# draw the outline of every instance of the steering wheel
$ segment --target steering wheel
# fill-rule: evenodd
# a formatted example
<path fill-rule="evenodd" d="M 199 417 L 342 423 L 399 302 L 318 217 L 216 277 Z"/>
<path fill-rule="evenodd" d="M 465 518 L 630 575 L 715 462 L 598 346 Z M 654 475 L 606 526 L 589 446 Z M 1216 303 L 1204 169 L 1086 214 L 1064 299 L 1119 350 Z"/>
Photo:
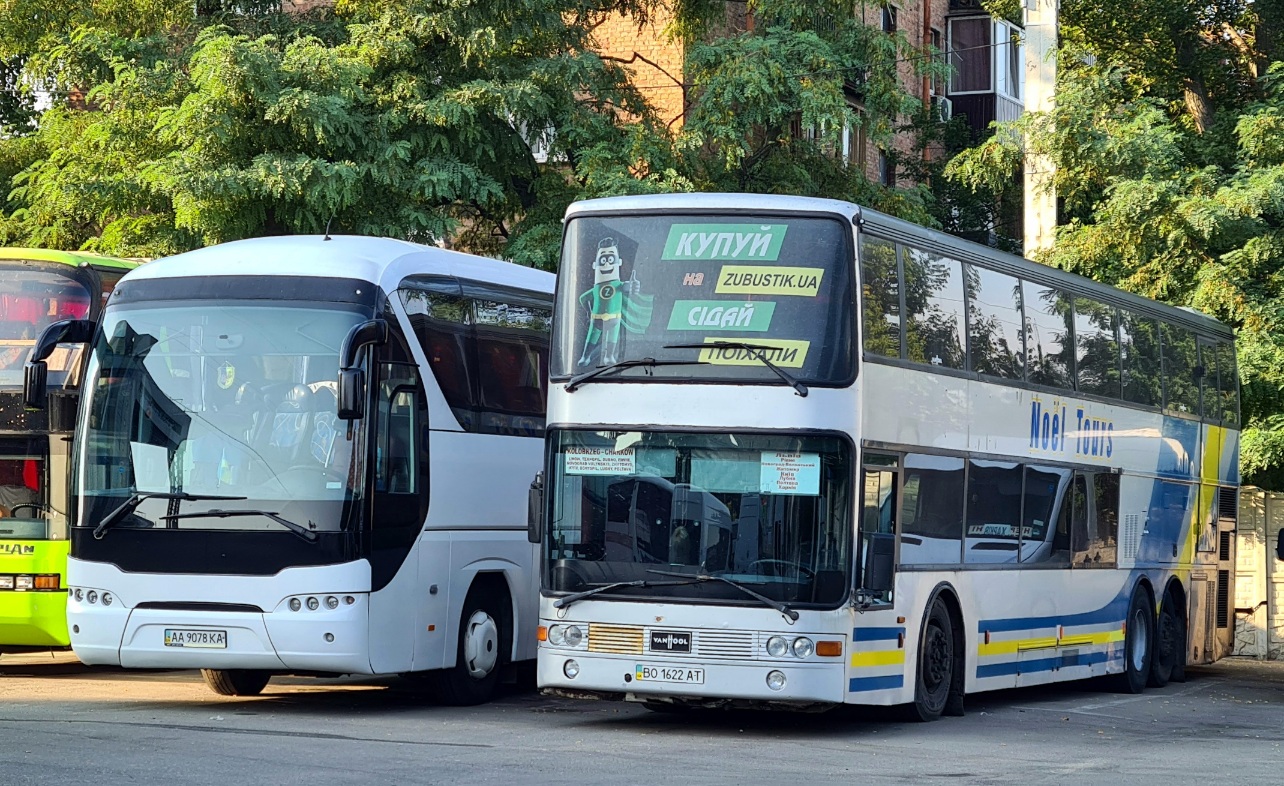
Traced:
<path fill-rule="evenodd" d="M 43 505 L 36 503 L 22 503 L 11 507 L 9 514 L 11 517 L 15 517 L 18 510 L 25 508 L 30 508 L 38 514 L 44 511 L 45 509 Z"/>
<path fill-rule="evenodd" d="M 805 575 L 809 580 L 815 578 L 816 571 L 802 564 L 788 560 L 776 559 L 762 559 L 751 562 L 748 568 L 761 575 L 771 575 L 783 577 L 786 573 L 785 568 L 793 569 Z M 774 568 L 774 570 L 767 572 L 757 568 L 761 566 Z"/>

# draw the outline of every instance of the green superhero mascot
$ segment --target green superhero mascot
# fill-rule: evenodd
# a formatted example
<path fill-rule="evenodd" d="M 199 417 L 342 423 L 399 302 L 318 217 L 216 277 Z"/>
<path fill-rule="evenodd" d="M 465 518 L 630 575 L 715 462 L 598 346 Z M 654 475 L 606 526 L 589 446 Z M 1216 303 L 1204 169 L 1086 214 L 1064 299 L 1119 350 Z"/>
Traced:
<path fill-rule="evenodd" d="M 629 281 L 621 281 L 620 272 L 622 261 L 617 241 L 612 236 L 600 240 L 593 264 L 595 286 L 579 295 L 579 302 L 589 313 L 590 322 L 579 364 L 582 368 L 591 365 L 596 354 L 599 365 L 607 366 L 618 362 L 621 329 L 640 334 L 649 326 L 652 315 L 652 297 L 641 294 L 636 274 L 632 272 Z"/>

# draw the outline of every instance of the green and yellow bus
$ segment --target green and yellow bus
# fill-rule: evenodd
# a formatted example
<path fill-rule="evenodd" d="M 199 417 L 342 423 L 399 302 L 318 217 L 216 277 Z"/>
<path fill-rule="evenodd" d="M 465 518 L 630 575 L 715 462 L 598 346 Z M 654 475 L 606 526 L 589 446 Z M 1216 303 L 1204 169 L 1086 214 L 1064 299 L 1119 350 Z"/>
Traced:
<path fill-rule="evenodd" d="M 60 320 L 97 318 L 116 282 L 138 263 L 86 253 L 0 247 L 0 653 L 68 647 L 65 570 L 68 553 L 68 454 L 84 362 L 83 345 L 60 345 L 48 359 L 48 403 L 41 411 L 26 408 L 23 398 L 24 364 L 43 328 Z"/>

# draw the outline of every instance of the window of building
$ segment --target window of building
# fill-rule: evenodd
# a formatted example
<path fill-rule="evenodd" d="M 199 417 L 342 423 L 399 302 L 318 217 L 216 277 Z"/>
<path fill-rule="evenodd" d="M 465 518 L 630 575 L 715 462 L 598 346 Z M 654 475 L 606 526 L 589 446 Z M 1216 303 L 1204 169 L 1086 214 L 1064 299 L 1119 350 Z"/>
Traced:
<path fill-rule="evenodd" d="M 1078 390 L 1083 393 L 1119 398 L 1121 394 L 1121 379 L 1120 350 L 1117 335 L 1117 310 L 1113 307 L 1086 298 L 1076 297 L 1074 301 L 1075 311 L 1076 365 L 1078 380 Z"/>
<path fill-rule="evenodd" d="M 964 271 L 967 283 L 970 363 L 972 369 L 986 375 L 1019 380 L 1024 378 L 1024 351 L 1021 309 L 1021 285 L 1015 277 L 967 264 Z"/>
<path fill-rule="evenodd" d="M 896 358 L 901 356 L 900 297 L 896 244 L 863 235 L 861 249 L 862 275 L 862 296 L 864 319 L 864 350 L 872 354 Z"/>
<path fill-rule="evenodd" d="M 885 186 L 893 189 L 897 183 L 896 164 L 894 158 L 888 151 L 880 150 L 879 155 L 879 175 L 880 183 Z"/>
<path fill-rule="evenodd" d="M 963 530 L 962 519 L 964 496 L 964 460 L 960 458 L 910 454 L 905 457 L 904 470 L 900 563 L 907 565 L 955 565 L 960 561 Z"/>
<path fill-rule="evenodd" d="M 898 10 L 895 5 L 885 4 L 882 8 L 881 24 L 883 32 L 893 33 L 897 31 L 897 26 Z"/>
<path fill-rule="evenodd" d="M 960 262 L 905 246 L 902 250 L 905 285 L 906 309 L 905 327 L 908 359 L 941 367 L 959 369 L 965 368 L 964 336 L 964 298 Z"/>
<path fill-rule="evenodd" d="M 1063 291 L 1030 282 L 1023 282 L 1027 378 L 1030 383 L 1068 389 L 1074 389 L 1073 352 L 1071 337 L 1073 316 L 1072 299 Z"/>
<path fill-rule="evenodd" d="M 953 19 L 949 23 L 949 61 L 952 68 L 950 93 L 987 93 L 993 91 L 992 59 L 993 55 L 992 22 L 988 15 Z"/>

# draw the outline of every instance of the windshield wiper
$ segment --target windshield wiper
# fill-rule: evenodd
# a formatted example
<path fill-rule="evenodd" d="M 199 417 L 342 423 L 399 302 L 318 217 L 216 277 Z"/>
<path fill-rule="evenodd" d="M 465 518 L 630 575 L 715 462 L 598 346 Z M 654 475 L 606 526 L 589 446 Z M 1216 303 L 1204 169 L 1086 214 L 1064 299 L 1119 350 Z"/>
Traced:
<path fill-rule="evenodd" d="M 234 510 L 212 509 L 207 511 L 175 514 L 163 516 L 162 520 L 170 521 L 191 518 L 225 518 L 241 516 L 258 515 L 263 516 L 285 527 L 308 542 L 317 542 L 319 535 L 314 531 L 315 525 L 310 522 L 307 527 L 284 518 L 272 511 L 252 509 Z M 246 499 L 242 497 L 234 499 Z"/>
<path fill-rule="evenodd" d="M 693 578 L 686 581 L 674 581 L 676 582 L 639 580 L 610 583 L 587 590 L 571 594 L 557 599 L 553 604 L 554 608 L 563 608 L 575 602 L 603 592 L 626 587 L 657 587 L 687 585 L 700 582 Z M 674 575 L 688 576 L 688 574 L 675 574 Z"/>
<path fill-rule="evenodd" d="M 93 530 L 94 539 L 101 539 L 106 531 L 132 512 L 143 502 L 149 499 L 159 499 L 189 501 L 218 501 L 245 500 L 245 496 L 237 496 L 194 494 L 183 492 L 134 492 L 118 507 L 107 514 Z"/>
<path fill-rule="evenodd" d="M 628 368 L 640 366 L 650 368 L 661 366 L 702 364 L 704 361 L 694 360 L 658 360 L 651 357 L 626 360 L 604 366 L 573 376 L 567 383 L 565 389 L 567 393 L 572 392 L 584 383 L 604 374 Z"/>
<path fill-rule="evenodd" d="M 742 583 L 722 576 L 709 574 L 689 574 L 680 572 L 650 569 L 646 571 L 653 574 L 689 578 L 692 583 L 700 583 L 712 581 L 718 581 L 727 584 L 756 599 L 786 616 L 792 621 L 796 621 L 799 617 L 799 613 L 784 603 L 768 597 L 754 590 Z"/>
<path fill-rule="evenodd" d="M 807 397 L 809 390 L 806 385 L 798 380 L 767 358 L 765 351 L 779 349 L 773 346 L 743 342 L 719 341 L 704 343 L 687 343 L 664 345 L 664 349 L 703 349 L 707 348 L 740 349 L 744 350 L 760 361 L 783 381 L 792 387 L 800 397 Z"/>

